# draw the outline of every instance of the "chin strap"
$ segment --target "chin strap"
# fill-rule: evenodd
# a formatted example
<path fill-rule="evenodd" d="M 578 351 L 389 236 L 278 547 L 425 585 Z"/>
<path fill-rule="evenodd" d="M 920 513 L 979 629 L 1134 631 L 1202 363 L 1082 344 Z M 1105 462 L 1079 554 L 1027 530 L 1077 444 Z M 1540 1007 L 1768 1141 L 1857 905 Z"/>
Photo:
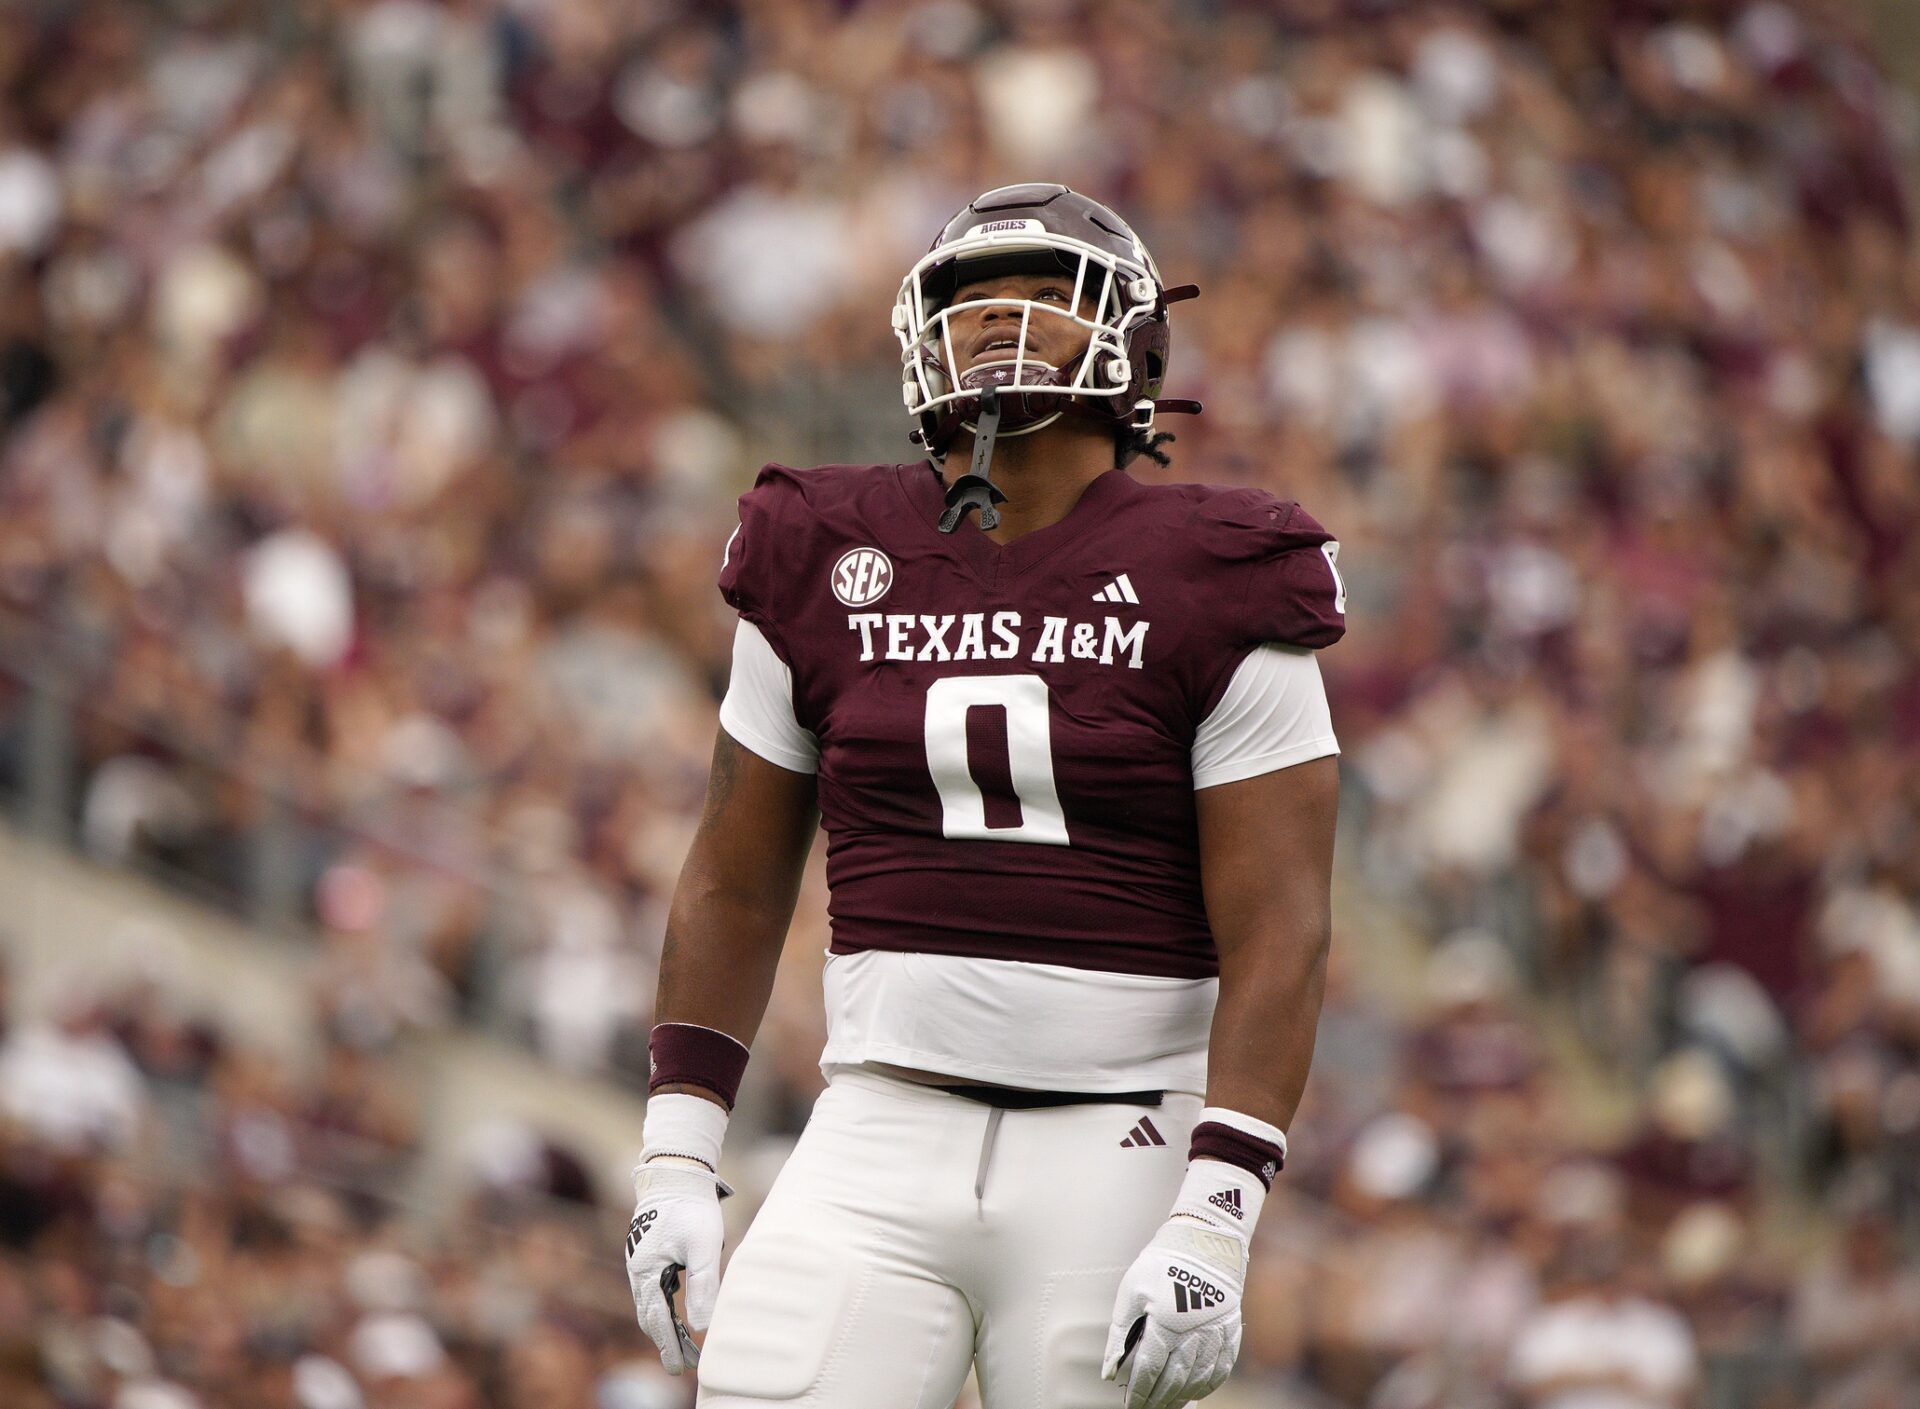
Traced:
<path fill-rule="evenodd" d="M 987 477 L 1001 414 L 996 387 L 989 385 L 980 391 L 980 407 L 975 424 L 973 450 L 969 472 L 955 481 L 946 492 L 947 507 L 939 520 L 938 529 L 944 533 L 954 533 L 970 508 L 979 508 L 979 527 L 984 531 L 993 529 L 1001 519 L 995 504 L 1007 501 L 1007 496 Z"/>

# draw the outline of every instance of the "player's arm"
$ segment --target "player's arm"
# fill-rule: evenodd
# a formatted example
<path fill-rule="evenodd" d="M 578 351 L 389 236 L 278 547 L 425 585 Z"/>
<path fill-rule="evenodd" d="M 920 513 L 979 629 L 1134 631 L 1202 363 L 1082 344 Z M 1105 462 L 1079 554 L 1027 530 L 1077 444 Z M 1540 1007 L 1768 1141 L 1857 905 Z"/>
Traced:
<path fill-rule="evenodd" d="M 1240 1112 L 1283 1131 L 1291 1124 L 1308 1076 L 1323 993 L 1330 934 L 1331 871 L 1338 791 L 1337 761 L 1331 755 L 1195 793 L 1204 898 L 1219 960 L 1219 996 L 1210 1035 L 1207 1106 Z"/>
<path fill-rule="evenodd" d="M 650 1091 L 656 1095 L 694 1094 L 730 1109 L 750 1043 L 764 1015 L 814 829 L 819 741 L 797 718 L 792 654 L 783 636 L 781 606 L 791 594 L 791 555 L 810 532 L 803 494 L 792 472 L 770 465 L 740 502 L 740 522 L 722 550 L 720 594 L 739 615 L 703 815 L 675 888 L 663 948 L 650 1053 Z"/>
<path fill-rule="evenodd" d="M 1272 742 L 1280 751 L 1317 756 L 1198 789 L 1196 799 L 1203 891 L 1219 957 L 1219 992 L 1210 1038 L 1207 1102 L 1193 1131 L 1187 1171 L 1169 1218 L 1122 1279 L 1109 1332 L 1103 1375 L 1125 1378 L 1128 1409 L 1157 1409 L 1208 1395 L 1224 1381 L 1237 1355 L 1241 1337 L 1240 1308 L 1252 1231 L 1285 1149 L 1285 1134 L 1305 1084 L 1322 997 L 1330 926 L 1330 876 L 1338 782 L 1331 736 L 1309 736 Z"/>
<path fill-rule="evenodd" d="M 1226 496 L 1217 526 L 1222 557 L 1234 560 L 1243 596 L 1231 617 L 1259 646 L 1240 658 L 1218 701 L 1199 727 L 1194 748 L 1197 829 L 1204 900 L 1219 962 L 1219 995 L 1210 1036 L 1207 1107 L 1195 1132 L 1193 1156 L 1242 1165 L 1268 1183 L 1284 1158 L 1285 1134 L 1304 1090 L 1322 1000 L 1329 935 L 1332 852 L 1337 808 L 1337 746 L 1316 653 L 1345 634 L 1346 587 L 1336 566 L 1340 544 L 1298 506 L 1252 493 Z"/>
<path fill-rule="evenodd" d="M 736 741 L 722 728 L 717 734 L 703 813 L 672 898 L 662 952 L 655 1010 L 656 1024 L 692 1025 L 728 1035 L 743 1048 L 750 1046 L 766 1009 L 816 825 L 816 779 L 812 773 L 795 772 L 764 759 Z M 653 1094 L 688 1092 L 729 1105 L 731 1099 L 694 1080 L 655 1085 Z"/>
<path fill-rule="evenodd" d="M 663 948 L 650 1051 L 649 1089 L 653 1097 L 694 1098 L 730 1111 L 747 1059 L 747 1052 L 765 1011 L 816 824 L 817 738 L 796 719 L 792 670 L 765 630 L 744 617 L 736 626 L 732 673 L 723 703 L 704 809 L 672 899 Z M 695 1112 L 702 1121 L 714 1119 L 712 1112 Z"/>
<path fill-rule="evenodd" d="M 751 1042 L 765 1012 L 815 827 L 817 742 L 793 717 L 791 673 L 759 629 L 743 619 L 736 634 L 733 676 L 722 709 L 704 811 L 674 892 L 663 950 L 650 1057 L 650 1089 L 641 1156 L 634 1175 L 636 1203 L 626 1242 L 627 1269 L 640 1325 L 660 1349 L 664 1366 L 676 1375 L 698 1358 L 692 1342 L 673 1318 L 671 1280 L 685 1269 L 687 1320 L 695 1331 L 707 1328 L 717 1296 L 723 1229 L 718 1200 L 728 1192 L 717 1176 L 722 1142 Z"/>
<path fill-rule="evenodd" d="M 1268 1191 L 1285 1157 L 1286 1135 L 1306 1082 L 1324 987 L 1330 920 L 1331 861 L 1337 805 L 1336 739 L 1315 652 L 1344 634 L 1345 589 L 1335 565 L 1339 545 L 1300 508 L 1254 490 L 1218 495 L 1190 524 L 1198 550 L 1210 556 L 1223 584 L 1218 619 L 1229 633 L 1231 673 L 1220 688 L 1211 678 L 1197 694 L 1205 706 L 1191 747 L 1202 892 L 1219 962 L 1216 1008 L 1210 1034 L 1207 1098 L 1189 1142 L 1187 1171 L 1167 1220 L 1123 1278 L 1115 1303 L 1103 1372 L 1117 1378 L 1124 1367 L 1128 1409 L 1155 1409 L 1205 1396 L 1226 1379 L 1243 1334 L 1240 1306 L 1253 1231 Z"/>

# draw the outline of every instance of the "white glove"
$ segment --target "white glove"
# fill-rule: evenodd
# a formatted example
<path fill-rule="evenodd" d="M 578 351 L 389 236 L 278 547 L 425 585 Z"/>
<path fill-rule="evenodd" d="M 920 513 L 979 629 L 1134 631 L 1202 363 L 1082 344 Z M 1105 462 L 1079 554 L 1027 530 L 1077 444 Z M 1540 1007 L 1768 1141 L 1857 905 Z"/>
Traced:
<path fill-rule="evenodd" d="M 676 1376 L 698 1360 L 698 1349 L 681 1331 L 661 1280 L 670 1268 L 685 1269 L 686 1325 L 698 1333 L 707 1330 L 717 1298 L 724 1230 L 719 1200 L 732 1192 L 713 1172 L 728 1114 L 722 1106 L 695 1095 L 671 1094 L 652 1098 L 647 1111 L 645 1147 L 634 1175 L 636 1205 L 625 1242 L 626 1267 L 640 1327 L 659 1349 L 663 1366 Z"/>
<path fill-rule="evenodd" d="M 1172 1213 L 1121 1280 L 1102 1365 L 1102 1379 L 1113 1379 L 1126 1365 L 1126 1409 L 1159 1409 L 1205 1397 L 1225 1381 L 1238 1355 L 1242 1338 L 1242 1301 L 1250 1236 L 1265 1196 L 1265 1185 L 1252 1173 L 1213 1159 L 1196 1159 L 1190 1164 Z"/>

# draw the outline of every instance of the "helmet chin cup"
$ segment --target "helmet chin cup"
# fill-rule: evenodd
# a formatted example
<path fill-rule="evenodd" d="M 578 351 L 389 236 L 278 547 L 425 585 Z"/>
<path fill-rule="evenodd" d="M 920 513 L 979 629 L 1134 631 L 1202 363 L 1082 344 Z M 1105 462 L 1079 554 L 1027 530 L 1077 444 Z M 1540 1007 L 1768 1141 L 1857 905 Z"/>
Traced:
<path fill-rule="evenodd" d="M 977 395 L 960 399 L 962 407 L 978 407 L 980 394 L 991 388 L 995 392 L 1000 414 L 997 433 L 1002 436 L 1015 436 L 1034 429 L 1058 415 L 1061 396 L 1050 386 L 1062 380 L 1061 370 L 1032 360 L 1021 363 L 1006 361 L 975 365 L 961 374 L 957 382 L 957 390 Z M 976 416 L 968 415 L 963 420 L 971 423 Z"/>
<path fill-rule="evenodd" d="M 977 392 L 990 385 L 1003 394 L 1016 393 L 1036 386 L 1047 387 L 1058 380 L 1060 370 L 1032 357 L 1017 362 L 1012 359 L 976 363 L 960 374 L 957 385 L 963 390 Z"/>

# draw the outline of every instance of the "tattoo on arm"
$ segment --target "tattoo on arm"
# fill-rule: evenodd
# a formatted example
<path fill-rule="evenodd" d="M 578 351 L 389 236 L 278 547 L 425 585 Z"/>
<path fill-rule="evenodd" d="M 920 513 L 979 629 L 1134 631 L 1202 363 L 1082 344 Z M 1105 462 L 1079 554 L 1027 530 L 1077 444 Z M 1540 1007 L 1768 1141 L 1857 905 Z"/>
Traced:
<path fill-rule="evenodd" d="M 699 837 L 714 835 L 737 783 L 739 746 L 723 729 L 716 734 L 704 807 L 696 832 L 696 849 Z M 682 942 L 685 923 L 679 908 L 681 891 L 677 890 L 674 904 L 669 913 L 661 948 L 656 1015 L 677 1007 L 678 993 L 687 980 L 684 971 L 692 958 L 692 950 Z M 682 887 L 687 878 L 683 872 Z"/>
<path fill-rule="evenodd" d="M 703 829 L 713 824 L 730 799 L 736 784 L 740 749 L 738 744 L 724 731 L 718 731 L 716 738 L 705 805 L 700 825 Z"/>
<path fill-rule="evenodd" d="M 790 921 L 813 828 L 812 778 L 782 777 L 774 767 L 749 757 L 750 751 L 721 730 L 716 736 L 703 813 L 673 894 L 660 955 L 654 1021 L 686 1021 L 720 1029 L 750 1043 L 763 1014 Z"/>

